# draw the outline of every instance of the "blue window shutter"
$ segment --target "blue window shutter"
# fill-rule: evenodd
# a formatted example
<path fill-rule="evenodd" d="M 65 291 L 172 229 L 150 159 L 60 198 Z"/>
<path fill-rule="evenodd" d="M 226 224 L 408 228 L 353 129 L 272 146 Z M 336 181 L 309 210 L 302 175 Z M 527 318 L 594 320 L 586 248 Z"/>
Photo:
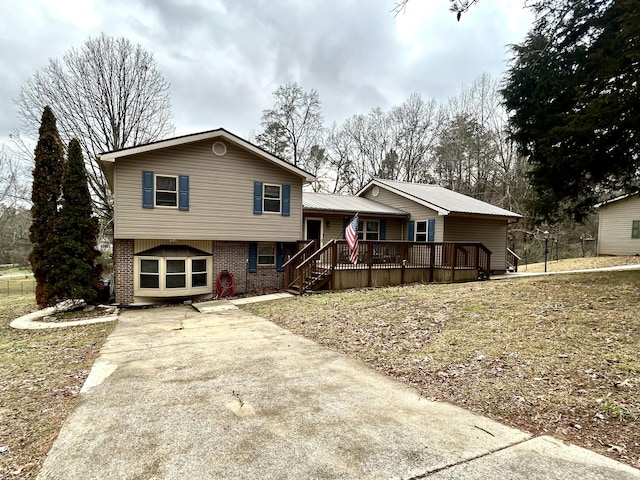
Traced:
<path fill-rule="evenodd" d="M 284 245 L 281 243 L 277 243 L 276 248 L 276 270 L 279 272 L 283 272 L 284 270 L 283 266 L 284 262 Z"/>
<path fill-rule="evenodd" d="M 252 241 L 249 245 L 249 255 L 248 270 L 251 274 L 257 272 L 257 266 L 258 256 L 257 243 Z"/>
<path fill-rule="evenodd" d="M 262 202 L 263 186 L 262 182 L 254 182 L 254 214 L 262 214 Z"/>
<path fill-rule="evenodd" d="M 380 240 L 386 240 L 386 221 L 387 220 L 384 219 L 380 220 Z"/>
<path fill-rule="evenodd" d="M 282 216 L 290 216 L 290 185 L 282 185 Z"/>
<path fill-rule="evenodd" d="M 189 176 L 181 175 L 179 178 L 179 210 L 188 211 L 189 209 Z"/>
<path fill-rule="evenodd" d="M 143 208 L 154 208 L 154 173 L 151 171 L 142 171 L 142 200 Z"/>
<path fill-rule="evenodd" d="M 408 241 L 415 241 L 415 221 L 409 221 L 408 224 Z"/>
<path fill-rule="evenodd" d="M 435 234 L 435 219 L 429 219 L 427 228 L 428 230 L 428 236 L 427 241 L 430 242 L 434 242 Z"/>

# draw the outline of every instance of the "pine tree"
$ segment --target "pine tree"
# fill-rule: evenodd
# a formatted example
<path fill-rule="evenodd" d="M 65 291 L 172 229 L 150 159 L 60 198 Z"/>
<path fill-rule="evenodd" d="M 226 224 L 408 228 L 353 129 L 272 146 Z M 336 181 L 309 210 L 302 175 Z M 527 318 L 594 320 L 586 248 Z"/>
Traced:
<path fill-rule="evenodd" d="M 55 262 L 50 256 L 52 248 L 55 244 L 54 225 L 57 219 L 61 194 L 60 188 L 63 172 L 63 148 L 56 125 L 56 118 L 48 105 L 43 112 L 39 134 L 39 138 L 35 151 L 35 166 L 33 172 L 32 199 L 32 224 L 30 228 L 30 240 L 33 246 L 29 258 L 36 283 L 36 301 L 39 307 L 43 307 L 52 303 L 54 295 L 50 279 L 50 272 Z"/>
<path fill-rule="evenodd" d="M 96 288 L 99 272 L 96 267 L 96 260 L 99 255 L 96 245 L 98 226 L 97 218 L 93 217 L 92 204 L 81 147 L 76 138 L 70 141 L 62 182 L 62 200 L 61 207 L 54 230 L 56 243 L 51 253 L 56 260 L 51 273 L 55 295 L 58 299 L 83 299 L 89 302 L 94 301 L 97 295 Z"/>

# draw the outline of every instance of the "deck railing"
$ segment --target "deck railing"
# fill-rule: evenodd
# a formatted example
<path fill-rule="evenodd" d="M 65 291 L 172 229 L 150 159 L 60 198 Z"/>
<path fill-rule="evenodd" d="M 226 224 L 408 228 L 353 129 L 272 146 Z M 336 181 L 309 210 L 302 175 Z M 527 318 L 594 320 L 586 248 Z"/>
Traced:
<path fill-rule="evenodd" d="M 506 260 L 507 266 L 511 271 L 517 272 L 520 258 L 517 254 L 510 249 L 508 247 L 507 252 Z"/>
<path fill-rule="evenodd" d="M 434 281 L 433 269 L 451 270 L 451 280 L 454 280 L 456 270 L 476 270 L 482 278 L 489 278 L 491 253 L 482 243 L 470 242 L 464 243 L 448 242 L 369 241 L 360 241 L 358 260 L 356 264 L 351 263 L 349 246 L 345 240 L 333 240 L 311 255 L 298 255 L 285 264 L 285 272 L 289 269 L 291 273 L 285 276 L 287 288 L 294 288 L 302 294 L 315 281 L 330 274 L 336 270 L 369 270 L 369 279 L 372 270 L 397 268 L 402 269 L 420 268 L 430 270 L 429 281 Z M 305 251 L 309 249 L 307 244 Z"/>

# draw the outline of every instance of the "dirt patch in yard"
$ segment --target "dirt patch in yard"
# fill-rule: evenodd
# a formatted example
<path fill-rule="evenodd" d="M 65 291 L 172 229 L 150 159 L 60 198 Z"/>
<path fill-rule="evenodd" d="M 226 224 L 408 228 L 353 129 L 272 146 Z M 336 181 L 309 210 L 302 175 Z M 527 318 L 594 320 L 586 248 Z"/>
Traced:
<path fill-rule="evenodd" d="M 420 285 L 345 292 L 302 297 L 246 307 L 286 328 L 331 348 L 367 362 L 373 367 L 417 388 L 424 397 L 451 402 L 535 434 L 548 434 L 588 448 L 636 467 L 640 466 L 640 315 L 640 271 L 562 275 L 449 285 Z"/>

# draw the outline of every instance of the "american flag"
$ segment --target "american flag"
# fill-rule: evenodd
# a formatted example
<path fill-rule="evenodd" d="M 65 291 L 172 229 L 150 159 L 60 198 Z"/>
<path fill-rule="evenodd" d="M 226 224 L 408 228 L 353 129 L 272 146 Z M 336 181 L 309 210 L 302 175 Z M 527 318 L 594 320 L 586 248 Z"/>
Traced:
<path fill-rule="evenodd" d="M 351 221 L 347 226 L 345 230 L 345 238 L 349 247 L 351 253 L 350 260 L 352 264 L 357 264 L 359 251 L 357 231 L 358 227 L 358 214 L 356 214 Z"/>

